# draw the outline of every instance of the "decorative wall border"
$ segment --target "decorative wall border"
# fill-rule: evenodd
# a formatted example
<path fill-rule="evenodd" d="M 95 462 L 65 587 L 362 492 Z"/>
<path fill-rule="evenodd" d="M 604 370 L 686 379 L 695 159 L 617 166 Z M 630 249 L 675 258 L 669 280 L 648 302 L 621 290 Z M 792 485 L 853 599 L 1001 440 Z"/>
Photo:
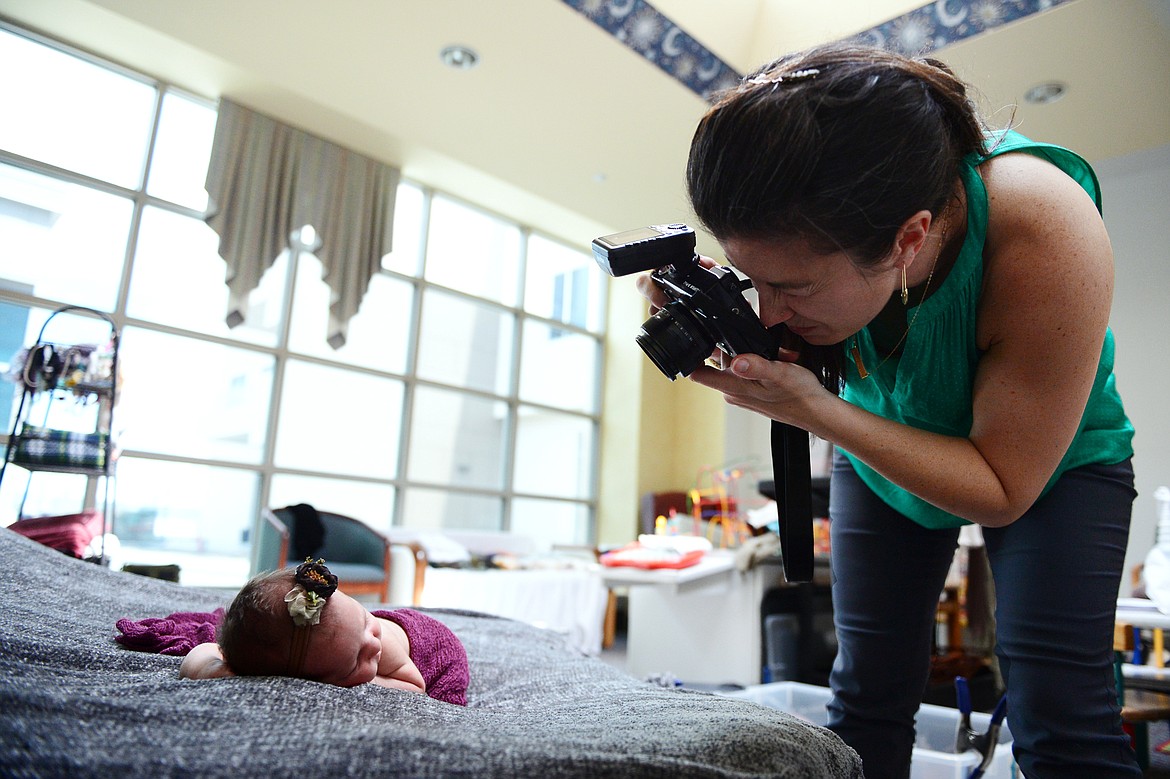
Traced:
<path fill-rule="evenodd" d="M 1071 1 L 1067 0 L 938 0 L 864 31 L 850 38 L 907 55 L 921 55 Z"/>
<path fill-rule="evenodd" d="M 561 0 L 611 34 L 620 42 L 641 55 L 705 100 L 718 91 L 735 86 L 743 76 L 644 0 Z M 906 54 L 920 55 L 1066 3 L 1073 0 L 937 0 L 849 38 Z"/>
<path fill-rule="evenodd" d="M 568 5 L 611 34 L 620 42 L 641 55 L 704 99 L 716 92 L 736 86 L 741 78 L 740 74 L 644 0 L 562 0 Z"/>

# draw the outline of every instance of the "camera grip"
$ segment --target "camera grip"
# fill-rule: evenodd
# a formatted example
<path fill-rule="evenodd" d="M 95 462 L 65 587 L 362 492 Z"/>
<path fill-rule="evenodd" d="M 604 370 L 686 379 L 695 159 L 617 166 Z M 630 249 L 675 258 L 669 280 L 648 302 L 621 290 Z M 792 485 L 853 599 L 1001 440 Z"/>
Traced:
<path fill-rule="evenodd" d="M 807 582 L 812 580 L 814 567 L 811 498 L 811 467 L 807 432 L 788 424 L 771 421 L 771 448 L 783 568 L 786 582 Z"/>

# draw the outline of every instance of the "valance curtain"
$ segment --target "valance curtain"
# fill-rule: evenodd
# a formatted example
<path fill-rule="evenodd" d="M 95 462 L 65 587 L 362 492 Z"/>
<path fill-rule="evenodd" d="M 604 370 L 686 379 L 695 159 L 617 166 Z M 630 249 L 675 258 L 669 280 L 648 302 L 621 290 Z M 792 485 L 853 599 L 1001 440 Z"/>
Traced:
<path fill-rule="evenodd" d="M 381 258 L 391 250 L 394 205 L 400 171 L 221 98 L 206 184 L 210 202 L 203 219 L 220 236 L 219 253 L 227 265 L 226 282 L 229 288 L 227 325 L 234 328 L 246 319 L 248 298 L 265 272 L 290 244 L 293 233 L 308 224 L 316 231 L 320 243 L 314 252 L 323 265 L 323 278 L 331 290 L 327 340 L 334 349 L 344 346 L 348 321 L 356 313 L 373 275 L 380 269 Z"/>

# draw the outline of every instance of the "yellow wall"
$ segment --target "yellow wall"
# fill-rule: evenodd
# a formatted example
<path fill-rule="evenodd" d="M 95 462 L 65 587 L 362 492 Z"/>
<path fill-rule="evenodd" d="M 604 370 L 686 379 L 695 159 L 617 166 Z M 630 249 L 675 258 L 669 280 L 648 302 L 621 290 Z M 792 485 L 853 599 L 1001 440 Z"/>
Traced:
<path fill-rule="evenodd" d="M 686 490 L 694 486 L 701 467 L 723 465 L 725 408 L 721 395 L 686 380 L 668 381 L 646 358 L 633 339 L 648 314 L 647 305 L 637 293 L 632 278 L 609 279 L 609 307 L 603 391 L 604 416 L 601 433 L 598 543 L 605 546 L 633 541 L 638 532 L 638 511 L 641 494 L 652 491 Z"/>

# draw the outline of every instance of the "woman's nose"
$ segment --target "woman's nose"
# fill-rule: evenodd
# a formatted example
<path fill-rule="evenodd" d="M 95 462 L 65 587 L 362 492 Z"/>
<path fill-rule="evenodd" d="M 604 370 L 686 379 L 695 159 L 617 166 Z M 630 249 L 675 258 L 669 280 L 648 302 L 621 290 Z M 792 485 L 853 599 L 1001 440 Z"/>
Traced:
<path fill-rule="evenodd" d="M 760 294 L 759 301 L 759 317 L 764 326 L 769 328 L 775 325 L 783 323 L 790 319 L 794 312 L 785 302 L 783 294 L 778 292 L 770 292 L 766 294 Z"/>

